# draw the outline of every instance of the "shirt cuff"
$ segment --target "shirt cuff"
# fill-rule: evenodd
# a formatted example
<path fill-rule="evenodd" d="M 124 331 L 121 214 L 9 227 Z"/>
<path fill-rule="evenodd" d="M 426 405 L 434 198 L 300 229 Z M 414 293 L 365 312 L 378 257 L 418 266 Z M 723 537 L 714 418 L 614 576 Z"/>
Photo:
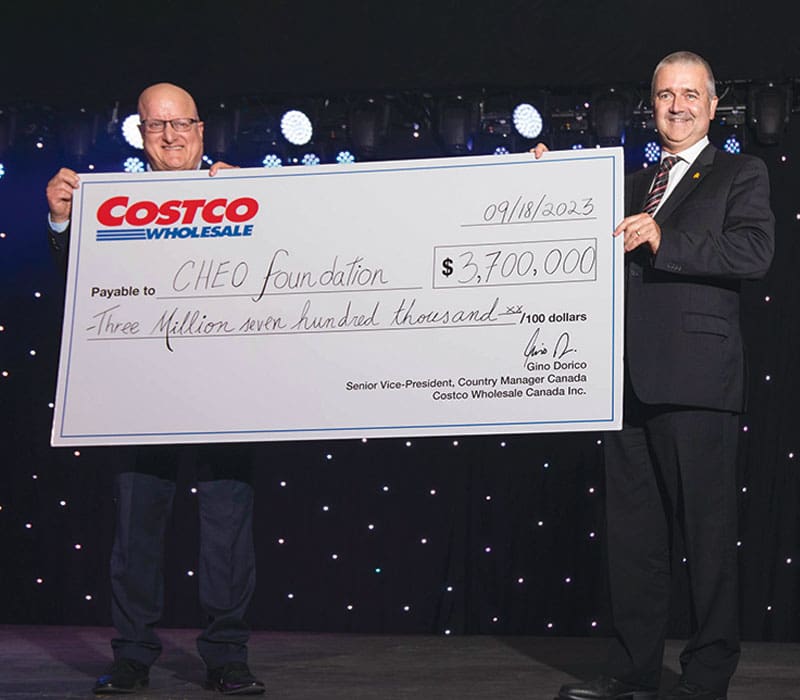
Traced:
<path fill-rule="evenodd" d="M 48 224 L 51 230 L 55 233 L 62 233 L 66 231 L 69 227 L 69 220 L 62 222 L 53 222 L 48 212 Z"/>

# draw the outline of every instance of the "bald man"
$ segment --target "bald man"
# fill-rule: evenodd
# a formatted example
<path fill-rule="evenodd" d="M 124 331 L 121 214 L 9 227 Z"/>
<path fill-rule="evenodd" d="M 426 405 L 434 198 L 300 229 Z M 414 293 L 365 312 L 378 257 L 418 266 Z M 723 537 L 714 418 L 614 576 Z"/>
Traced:
<path fill-rule="evenodd" d="M 133 448 L 133 469 L 123 468 L 115 480 L 116 526 L 111 559 L 112 619 L 119 635 L 112 642 L 114 661 L 93 687 L 94 694 L 130 694 L 149 686 L 149 669 L 163 649 L 154 627 L 162 616 L 164 591 L 163 560 L 165 531 L 174 496 L 178 462 L 187 456 L 198 464 L 198 499 L 200 522 L 200 545 L 198 574 L 199 596 L 207 625 L 197 640 L 197 648 L 207 667 L 206 687 L 228 695 L 252 695 L 264 693 L 264 684 L 252 675 L 247 664 L 249 629 L 243 619 L 255 587 L 255 559 L 252 530 L 253 500 L 251 452 L 245 445 L 205 445 L 196 447 L 178 446 L 144 446 Z M 138 110 L 146 158 L 152 171 L 198 170 L 203 166 L 203 125 L 192 95 L 176 85 L 161 83 L 146 88 L 139 97 Z M 81 183 L 75 171 L 63 167 L 48 183 L 46 193 L 49 210 L 49 240 L 52 248 L 65 265 L 73 193 Z M 209 176 L 231 165 L 217 162 L 209 168 Z"/>

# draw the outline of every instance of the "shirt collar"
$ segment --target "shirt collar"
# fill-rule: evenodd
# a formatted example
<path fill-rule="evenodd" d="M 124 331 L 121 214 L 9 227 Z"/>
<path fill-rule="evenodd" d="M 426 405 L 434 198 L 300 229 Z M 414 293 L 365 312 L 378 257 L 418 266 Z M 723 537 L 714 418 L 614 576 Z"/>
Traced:
<path fill-rule="evenodd" d="M 680 152 L 672 154 L 664 152 L 662 152 L 662 160 L 666 157 L 671 155 L 679 157 L 678 165 L 682 161 L 688 165 L 694 161 L 710 142 L 707 135 L 690 147 Z"/>

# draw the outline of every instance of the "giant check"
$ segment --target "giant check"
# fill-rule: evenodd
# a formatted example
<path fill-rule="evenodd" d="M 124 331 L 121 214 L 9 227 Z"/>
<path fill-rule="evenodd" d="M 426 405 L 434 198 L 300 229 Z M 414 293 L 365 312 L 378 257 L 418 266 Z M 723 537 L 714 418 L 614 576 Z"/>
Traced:
<path fill-rule="evenodd" d="M 80 445 L 478 434 L 617 429 L 621 426 L 622 247 L 610 234 L 622 216 L 623 152 L 619 147 L 581 152 L 551 152 L 538 162 L 530 155 L 487 156 L 327 166 L 228 170 L 211 179 L 206 172 L 83 175 L 74 199 L 65 312 L 52 440 L 53 445 Z"/>

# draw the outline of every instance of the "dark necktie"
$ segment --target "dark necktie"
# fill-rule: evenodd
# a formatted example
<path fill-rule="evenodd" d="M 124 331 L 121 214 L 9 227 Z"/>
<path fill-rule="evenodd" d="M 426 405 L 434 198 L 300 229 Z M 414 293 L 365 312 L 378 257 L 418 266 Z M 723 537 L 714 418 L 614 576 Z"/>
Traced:
<path fill-rule="evenodd" d="M 654 182 L 643 209 L 643 213 L 653 214 L 662 198 L 665 191 L 666 191 L 669 177 L 669 171 L 680 159 L 676 156 L 667 156 L 661 162 L 658 168 Z"/>

